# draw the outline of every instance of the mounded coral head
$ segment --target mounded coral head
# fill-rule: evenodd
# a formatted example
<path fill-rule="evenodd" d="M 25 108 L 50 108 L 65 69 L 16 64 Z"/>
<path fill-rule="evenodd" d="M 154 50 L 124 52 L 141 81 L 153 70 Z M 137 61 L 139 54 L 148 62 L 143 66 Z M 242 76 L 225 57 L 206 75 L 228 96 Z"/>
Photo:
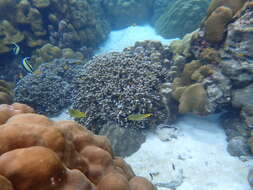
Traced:
<path fill-rule="evenodd" d="M 226 27 L 229 21 L 232 19 L 233 13 L 232 9 L 229 8 L 224 6 L 222 6 L 215 9 L 207 19 L 205 22 L 205 38 L 208 42 L 213 43 L 221 43 L 224 38 Z"/>
<path fill-rule="evenodd" d="M 206 92 L 202 84 L 198 83 L 197 83 L 187 87 L 184 91 L 179 100 L 180 104 L 179 105 L 179 112 L 182 113 L 188 113 L 190 112 L 198 114 L 204 114 L 206 113 L 205 104 L 206 106 L 207 97 Z"/>
<path fill-rule="evenodd" d="M 243 7 L 243 5 L 249 0 L 212 0 L 212 1 L 209 6 L 207 15 L 209 16 L 213 11 L 219 7 L 224 6 L 230 8 L 232 11 L 233 16 L 237 11 Z"/>
<path fill-rule="evenodd" d="M 130 181 L 134 176 L 134 174 L 129 166 L 123 161 L 114 157 L 108 138 L 95 135 L 82 126 L 72 121 L 66 121 L 54 122 L 42 115 L 31 113 L 29 111 L 33 112 L 33 108 L 20 104 L 12 105 L 1 105 L 0 110 L 0 117 L 7 116 L 1 120 L 0 131 L 0 143 L 5 146 L 0 146 L 0 185 L 4 184 L 7 190 L 11 190 L 11 186 L 16 189 L 25 190 L 29 189 L 38 190 L 67 190 L 71 189 L 80 190 L 86 189 L 91 190 L 99 189 L 103 190 L 107 190 L 107 186 L 111 189 L 123 189 L 130 186 Z M 150 185 L 147 180 L 143 188 L 148 188 Z"/>

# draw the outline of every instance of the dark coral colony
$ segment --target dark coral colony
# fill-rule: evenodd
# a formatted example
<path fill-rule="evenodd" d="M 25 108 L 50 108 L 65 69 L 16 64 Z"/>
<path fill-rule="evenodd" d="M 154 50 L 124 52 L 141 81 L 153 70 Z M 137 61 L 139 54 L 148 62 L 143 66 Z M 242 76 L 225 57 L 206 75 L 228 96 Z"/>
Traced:
<path fill-rule="evenodd" d="M 249 0 L 0 0 L 0 190 L 154 190 L 158 188 L 144 177 L 136 176 L 130 165 L 123 158 L 137 151 L 145 140 L 147 130 L 153 130 L 160 124 L 173 124 L 183 114 L 192 114 L 204 116 L 219 113 L 221 125 L 226 133 L 230 155 L 240 157 L 251 157 L 253 150 L 253 78 L 253 1 Z M 108 38 L 110 31 L 149 23 L 158 34 L 168 39 L 181 38 L 167 45 L 151 40 L 136 42 L 134 46 L 125 48 L 122 52 L 113 52 L 97 55 L 96 52 L 103 42 Z M 76 121 L 54 121 L 50 119 L 60 114 L 68 108 L 70 114 Z M 249 172 L 248 181 L 253 187 L 253 170 Z"/>

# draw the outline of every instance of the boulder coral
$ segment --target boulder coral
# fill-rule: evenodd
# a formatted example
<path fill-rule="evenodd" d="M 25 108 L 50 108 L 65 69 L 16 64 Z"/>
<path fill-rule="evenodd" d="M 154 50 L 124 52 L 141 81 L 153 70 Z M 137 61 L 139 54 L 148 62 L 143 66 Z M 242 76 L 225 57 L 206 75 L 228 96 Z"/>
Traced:
<path fill-rule="evenodd" d="M 13 187 L 11 183 L 8 179 L 1 175 L 0 176 L 0 186 L 1 190 L 13 190 Z"/>
<path fill-rule="evenodd" d="M 208 112 L 206 108 L 207 102 L 208 102 L 207 95 L 206 91 L 202 83 L 204 79 L 208 77 L 214 73 L 214 69 L 209 65 L 205 65 L 201 63 L 201 62 L 197 60 L 194 60 L 189 63 L 185 64 L 184 67 L 183 71 L 180 77 L 176 77 L 173 82 L 172 85 L 172 97 L 179 102 L 179 112 L 182 113 L 188 113 L 190 112 L 198 114 L 205 114 Z"/>
<path fill-rule="evenodd" d="M 187 87 L 182 94 L 179 100 L 180 104 L 179 105 L 179 112 L 182 113 L 189 113 L 189 112 L 197 114 L 205 114 L 206 112 L 205 106 L 207 98 L 206 92 L 202 84 L 198 83 L 197 83 Z"/>
<path fill-rule="evenodd" d="M 226 28 L 228 23 L 232 18 L 233 14 L 232 9 L 229 8 L 224 6 L 220 6 L 222 7 L 219 7 L 213 12 L 211 14 L 207 19 L 205 22 L 205 38 L 208 42 L 213 43 L 220 43 L 224 39 L 225 33 Z"/>
<path fill-rule="evenodd" d="M 224 6 L 230 8 L 232 11 L 233 16 L 237 11 L 243 7 L 243 5 L 249 0 L 212 0 L 212 1 L 209 6 L 208 9 L 207 16 L 211 15 L 212 12 L 219 7 Z"/>
<path fill-rule="evenodd" d="M 11 104 L 12 102 L 12 94 L 13 94 L 11 89 L 8 83 L 2 80 L 0 80 L 0 104 Z"/>
<path fill-rule="evenodd" d="M 80 190 L 116 190 L 120 189 L 133 190 L 155 190 L 156 188 L 146 179 L 135 176 L 130 166 L 122 159 L 114 156 L 110 143 L 106 137 L 95 135 L 84 127 L 72 121 L 63 121 L 55 122 L 42 115 L 32 113 L 34 109 L 22 104 L 16 103 L 12 105 L 0 105 L 0 112 L 0 183 L 1 189 L 8 190 L 16 189 L 23 190 L 67 190 L 71 189 Z"/>

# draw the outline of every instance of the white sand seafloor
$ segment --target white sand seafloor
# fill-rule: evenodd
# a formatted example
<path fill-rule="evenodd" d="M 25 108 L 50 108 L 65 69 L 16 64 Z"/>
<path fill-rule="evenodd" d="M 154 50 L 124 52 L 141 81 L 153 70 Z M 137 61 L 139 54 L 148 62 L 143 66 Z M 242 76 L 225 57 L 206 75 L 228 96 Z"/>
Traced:
<path fill-rule="evenodd" d="M 149 134 L 146 141 L 136 153 L 125 159 L 132 167 L 136 174 L 145 177 L 155 183 L 168 183 L 172 181 L 178 181 L 182 180 L 182 184 L 175 189 L 179 190 L 246 190 L 250 190 L 247 180 L 248 169 L 253 166 L 253 162 L 243 162 L 236 157 L 230 156 L 226 150 L 227 143 L 225 134 L 223 130 L 219 125 L 216 117 L 207 117 L 185 116 L 174 126 L 180 130 L 178 138 L 167 142 L 162 141 L 154 134 Z M 158 174 L 151 179 L 150 173 Z M 168 188 L 157 187 L 159 190 L 168 189 Z M 175 171 L 172 164 L 174 164 Z"/>
<path fill-rule="evenodd" d="M 249 190 L 251 189 L 247 181 L 248 170 L 253 166 L 253 161 L 243 162 L 236 157 L 230 156 L 226 150 L 227 143 L 225 134 L 222 128 L 219 127 L 217 116 L 203 117 L 190 116 L 188 115 L 180 119 L 175 126 L 179 129 L 178 136 L 170 141 L 164 142 L 159 139 L 155 134 L 149 133 L 146 141 L 137 152 L 125 159 L 130 164 L 137 175 L 145 177 L 154 183 L 171 184 L 173 183 L 179 185 L 175 190 Z M 97 54 L 123 50 L 126 47 L 133 46 L 136 41 L 151 40 L 159 40 L 167 45 L 173 40 L 166 40 L 156 34 L 153 28 L 149 26 L 133 26 L 122 30 L 116 31 L 112 31 L 107 41 L 101 47 Z M 71 119 L 65 112 L 53 120 L 62 120 Z M 153 173 L 153 180 L 151 180 L 149 173 Z M 164 190 L 169 188 L 158 187 L 159 190 Z"/>

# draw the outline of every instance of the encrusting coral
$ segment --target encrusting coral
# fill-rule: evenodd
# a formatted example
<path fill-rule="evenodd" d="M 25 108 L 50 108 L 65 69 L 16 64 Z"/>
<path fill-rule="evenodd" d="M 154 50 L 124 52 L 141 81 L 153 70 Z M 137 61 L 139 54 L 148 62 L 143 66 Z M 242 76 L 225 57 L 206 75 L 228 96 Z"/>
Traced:
<path fill-rule="evenodd" d="M 71 189 L 80 190 L 114 190 L 118 189 L 135 190 L 155 190 L 156 188 L 147 180 L 143 178 L 135 176 L 129 165 L 122 159 L 118 157 L 114 157 L 109 141 L 106 137 L 95 135 L 82 126 L 72 121 L 66 121 L 54 122 L 50 120 L 45 116 L 33 113 L 33 109 L 23 104 L 16 103 L 12 105 L 0 105 L 0 185 L 7 190 L 16 189 L 23 190 L 27 190 L 31 189 L 36 190 L 67 190 Z"/>

